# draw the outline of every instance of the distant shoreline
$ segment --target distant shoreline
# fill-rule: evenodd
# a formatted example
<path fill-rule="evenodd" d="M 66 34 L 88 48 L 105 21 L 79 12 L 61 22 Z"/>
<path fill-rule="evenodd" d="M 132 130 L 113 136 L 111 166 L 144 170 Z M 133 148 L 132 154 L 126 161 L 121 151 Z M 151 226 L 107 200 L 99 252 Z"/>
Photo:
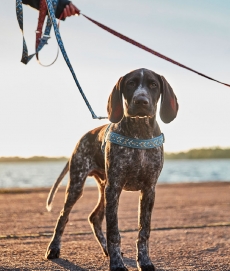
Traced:
<path fill-rule="evenodd" d="M 218 147 L 214 148 L 211 148 L 193 149 L 186 152 L 168 153 L 167 151 L 165 154 L 165 159 L 170 160 L 189 159 L 187 160 L 198 159 L 230 159 L 230 148 L 223 149 Z M 65 156 L 57 157 L 35 156 L 26 158 L 22 157 L 14 156 L 16 157 L 0 157 L 0 163 L 11 162 L 51 162 L 64 161 L 68 161 L 69 157 L 63 157 Z"/>
<path fill-rule="evenodd" d="M 68 159 L 67 157 L 54 157 L 38 156 L 35 156 L 27 158 L 19 157 L 0 157 L 0 163 L 15 162 L 49 162 L 66 161 L 67 163 Z"/>
<path fill-rule="evenodd" d="M 230 148 L 226 148 L 224 149 L 217 147 L 213 148 L 208 148 L 196 149 L 192 149 L 186 152 L 170 153 L 165 153 L 165 159 L 208 159 L 230 159 Z"/>

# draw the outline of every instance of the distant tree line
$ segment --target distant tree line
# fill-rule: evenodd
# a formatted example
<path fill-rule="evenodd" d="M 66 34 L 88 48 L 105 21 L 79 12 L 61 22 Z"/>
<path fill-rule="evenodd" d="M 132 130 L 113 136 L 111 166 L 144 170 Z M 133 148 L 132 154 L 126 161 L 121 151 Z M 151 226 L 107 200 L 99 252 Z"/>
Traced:
<path fill-rule="evenodd" d="M 62 161 L 66 161 L 69 159 L 65 157 L 52 157 L 38 156 L 34 156 L 32 157 L 27 158 L 19 157 L 0 157 L 0 162 L 43 162 Z"/>
<path fill-rule="evenodd" d="M 165 153 L 165 159 L 225 159 L 229 158 L 230 160 L 230 148 L 223 149 L 221 148 L 215 147 L 217 148 L 211 148 L 193 149 L 186 152 L 170 153 Z M 52 157 L 38 156 L 35 156 L 27 158 L 17 157 L 0 157 L 0 162 L 45 162 L 62 161 L 66 161 L 69 159 L 66 157 Z"/>
<path fill-rule="evenodd" d="M 218 147 L 214 148 L 193 149 L 186 152 L 172 153 L 165 153 L 165 159 L 225 159 L 230 158 L 230 148 L 223 149 Z"/>

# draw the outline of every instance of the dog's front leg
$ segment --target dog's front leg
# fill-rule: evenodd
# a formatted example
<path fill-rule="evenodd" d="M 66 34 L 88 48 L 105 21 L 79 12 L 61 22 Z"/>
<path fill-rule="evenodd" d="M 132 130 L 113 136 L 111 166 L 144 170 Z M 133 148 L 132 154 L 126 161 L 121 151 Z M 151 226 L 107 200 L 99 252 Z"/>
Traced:
<path fill-rule="evenodd" d="M 154 203 L 155 197 L 155 187 L 148 187 L 141 191 L 141 194 L 139 200 L 139 222 L 138 220 L 139 227 L 139 231 L 137 243 L 137 266 L 139 271 L 153 271 L 156 269 L 155 268 L 151 261 L 149 257 L 148 244 L 150 235 L 151 225 L 151 215 Z"/>
<path fill-rule="evenodd" d="M 118 216 L 117 216 L 119 200 L 120 194 L 122 190 L 122 187 L 118 186 L 119 185 L 112 183 L 114 184 L 109 184 L 106 188 L 106 219 L 107 231 L 106 229 L 107 237 L 107 242 L 108 252 L 110 260 L 110 271 L 128 271 L 126 267 L 124 265 L 121 254 L 120 247 L 121 240 L 118 228 Z"/>

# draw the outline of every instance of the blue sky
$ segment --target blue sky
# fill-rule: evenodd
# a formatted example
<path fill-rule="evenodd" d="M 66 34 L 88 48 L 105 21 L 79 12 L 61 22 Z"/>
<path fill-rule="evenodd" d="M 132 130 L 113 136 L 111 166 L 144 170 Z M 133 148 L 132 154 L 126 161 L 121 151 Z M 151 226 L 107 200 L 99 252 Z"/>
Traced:
<path fill-rule="evenodd" d="M 160 126 L 166 137 L 165 151 L 179 151 L 194 148 L 219 146 L 224 147 L 230 147 L 230 130 L 229 126 L 230 106 L 230 88 L 208 80 L 156 57 L 133 46 L 121 40 L 102 30 L 87 20 L 82 16 L 70 18 L 61 23 L 60 31 L 69 57 L 82 87 L 96 113 L 100 115 L 106 115 L 107 98 L 119 78 L 131 70 L 144 67 L 163 75 L 173 88 L 178 98 L 180 107 L 177 118 L 171 123 L 166 125 L 158 118 Z M 0 156 L 23 156 L 42 155 L 53 156 L 70 155 L 76 143 L 85 132 L 107 122 L 103 121 L 93 120 L 81 97 L 61 54 L 53 66 L 49 68 L 44 68 L 37 64 L 35 58 L 27 65 L 21 64 L 22 36 L 15 16 L 15 0 L 8 0 L 1 3 L 0 18 L 0 40 L 1 44 L 0 57 L 1 86 L 0 95 Z M 78 0 L 73 3 L 85 14 L 163 54 L 192 68 L 219 80 L 230 84 L 230 2 L 226 0 L 160 1 L 146 0 L 106 1 Z M 24 5 L 24 25 L 26 39 L 30 53 L 34 53 L 35 34 L 38 12 Z M 57 47 L 54 33 L 47 47 L 42 52 L 40 58 L 45 63 L 49 63 L 55 56 Z"/>

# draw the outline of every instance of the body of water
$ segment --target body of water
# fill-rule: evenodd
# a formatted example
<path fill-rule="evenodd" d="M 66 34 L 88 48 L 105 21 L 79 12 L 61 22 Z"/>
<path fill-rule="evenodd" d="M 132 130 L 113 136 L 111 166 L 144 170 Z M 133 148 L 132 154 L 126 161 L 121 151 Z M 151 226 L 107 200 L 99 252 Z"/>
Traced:
<path fill-rule="evenodd" d="M 205 160 L 165 160 L 164 167 L 157 183 L 178 183 L 195 182 L 218 181 L 230 181 L 230 159 L 209 159 Z M 18 187 L 22 188 L 41 187 L 51 187 L 54 182 L 64 167 L 66 162 L 60 161 L 56 162 L 38 162 L 0 163 L 0 188 L 14 188 Z M 89 186 L 96 186 L 96 183 L 93 178 L 88 178 L 86 184 Z M 68 178 L 68 173 L 61 184 L 66 185 Z"/>

